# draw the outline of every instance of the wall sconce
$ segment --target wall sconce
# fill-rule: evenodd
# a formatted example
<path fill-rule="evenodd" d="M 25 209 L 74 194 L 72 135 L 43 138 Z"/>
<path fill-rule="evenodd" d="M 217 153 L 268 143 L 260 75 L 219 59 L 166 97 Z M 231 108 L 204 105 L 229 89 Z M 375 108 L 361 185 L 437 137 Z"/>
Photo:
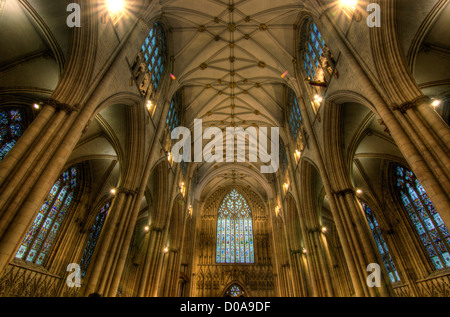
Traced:
<path fill-rule="evenodd" d="M 437 107 L 441 104 L 441 100 L 435 99 L 434 98 L 431 104 L 432 106 L 436 108 Z"/>
<path fill-rule="evenodd" d="M 184 198 L 185 194 L 185 183 L 183 182 L 181 182 L 180 187 L 180 191 Z"/>
<path fill-rule="evenodd" d="M 166 254 L 169 250 L 167 246 L 164 250 L 164 251 Z"/>
<path fill-rule="evenodd" d="M 149 232 L 150 228 L 149 226 L 145 226 L 144 229 L 145 232 Z"/>
<path fill-rule="evenodd" d="M 280 207 L 278 205 L 275 209 L 276 218 L 277 217 L 278 217 L 280 211 Z"/>
<path fill-rule="evenodd" d="M 357 189 L 356 192 L 359 196 L 361 194 L 364 192 L 360 189 Z"/>
<path fill-rule="evenodd" d="M 114 188 L 110 190 L 110 192 L 113 196 L 114 195 L 117 193 L 117 189 Z"/>
<path fill-rule="evenodd" d="M 283 187 L 285 191 L 285 194 L 287 192 L 289 188 L 289 184 L 285 183 L 284 183 Z"/>
<path fill-rule="evenodd" d="M 193 212 L 193 208 L 192 205 L 189 205 L 188 210 L 190 216 L 192 217 Z"/>
<path fill-rule="evenodd" d="M 327 232 L 327 228 L 323 226 L 321 229 L 322 233 L 326 233 Z"/>
<path fill-rule="evenodd" d="M 321 96 L 316 94 L 314 97 L 314 101 L 320 103 L 323 101 L 323 97 L 321 97 Z"/>
<path fill-rule="evenodd" d="M 307 254 L 307 251 L 304 247 L 302 251 L 304 253 L 302 254 Z"/>

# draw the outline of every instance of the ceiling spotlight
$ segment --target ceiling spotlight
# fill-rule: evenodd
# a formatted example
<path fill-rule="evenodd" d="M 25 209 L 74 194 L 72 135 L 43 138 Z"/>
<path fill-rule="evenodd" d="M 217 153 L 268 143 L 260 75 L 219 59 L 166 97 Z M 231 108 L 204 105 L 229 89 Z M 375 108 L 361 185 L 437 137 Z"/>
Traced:
<path fill-rule="evenodd" d="M 436 100 L 438 99 L 434 100 L 433 99 L 432 105 L 433 107 L 437 107 L 441 104 L 441 100 Z"/>
<path fill-rule="evenodd" d="M 107 0 L 107 2 L 108 10 L 112 13 L 117 13 L 123 10 L 124 8 L 124 0 Z"/>

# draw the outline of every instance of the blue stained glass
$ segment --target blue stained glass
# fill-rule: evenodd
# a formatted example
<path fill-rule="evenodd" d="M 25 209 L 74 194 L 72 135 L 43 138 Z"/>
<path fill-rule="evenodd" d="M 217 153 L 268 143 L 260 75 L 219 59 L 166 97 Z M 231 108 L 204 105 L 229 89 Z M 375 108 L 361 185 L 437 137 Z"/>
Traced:
<path fill-rule="evenodd" d="M 383 262 L 388 273 L 390 279 L 392 283 L 399 282 L 400 280 L 398 273 L 391 256 L 388 248 L 383 238 L 381 230 L 373 212 L 369 206 L 363 202 L 361 204 L 375 240 Z"/>
<path fill-rule="evenodd" d="M 294 92 L 290 89 L 289 88 L 288 94 L 287 105 L 289 113 L 289 124 L 292 136 L 295 140 L 297 138 L 299 129 L 301 126 L 302 122 L 302 118 L 300 110 L 296 96 Z"/>
<path fill-rule="evenodd" d="M 80 264 L 81 268 L 81 275 L 83 278 L 86 274 L 93 254 L 106 218 L 111 205 L 112 204 L 108 203 L 100 209 L 96 217 L 95 222 L 90 232 L 91 232 L 88 242 L 86 247 Z"/>
<path fill-rule="evenodd" d="M 427 195 L 426 191 L 412 172 L 401 166 L 397 165 L 395 169 L 397 178 L 396 183 L 400 197 L 404 207 L 408 213 L 410 219 L 431 261 L 436 269 L 443 269 L 450 266 L 449 250 L 450 236 L 448 229 L 437 211 Z"/>
<path fill-rule="evenodd" d="M 33 222 L 15 256 L 22 259 L 25 257 L 26 261 L 34 262 L 38 265 L 42 265 L 54 241 L 61 226 L 65 216 L 71 205 L 76 188 L 70 185 L 78 173 L 75 167 L 64 172 L 54 184 L 40 210 Z"/>
<path fill-rule="evenodd" d="M 251 212 L 249 207 L 244 197 L 234 188 L 224 199 L 221 204 L 218 212 L 217 231 L 217 236 L 216 257 L 217 263 L 254 263 L 253 246 L 253 236 Z M 226 257 L 218 257 L 225 249 Z M 223 225 L 225 216 L 227 220 L 226 225 Z M 227 238 L 218 238 L 224 236 Z"/>
<path fill-rule="evenodd" d="M 25 121 L 23 113 L 21 109 L 15 107 L 0 112 L 0 160 L 1 162 L 14 146 L 19 138 L 21 137 L 25 129 L 23 122 Z"/>

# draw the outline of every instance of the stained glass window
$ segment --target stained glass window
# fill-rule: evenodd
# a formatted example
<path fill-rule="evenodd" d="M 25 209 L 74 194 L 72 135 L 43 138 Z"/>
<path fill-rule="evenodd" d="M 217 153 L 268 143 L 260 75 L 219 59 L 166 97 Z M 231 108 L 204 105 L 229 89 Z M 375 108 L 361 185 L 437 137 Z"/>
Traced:
<path fill-rule="evenodd" d="M 290 130 L 292 134 L 294 139 L 295 139 L 300 131 L 302 121 L 302 117 L 300 111 L 299 105 L 295 94 L 290 88 L 288 91 L 287 110 L 288 108 L 288 118 Z"/>
<path fill-rule="evenodd" d="M 216 263 L 254 263 L 253 233 L 251 211 L 244 197 L 234 188 L 223 200 L 218 212 L 217 229 L 217 236 L 216 259 Z"/>
<path fill-rule="evenodd" d="M 381 230 L 373 212 L 369 206 L 365 203 L 361 202 L 362 207 L 365 213 L 366 218 L 368 222 L 379 251 L 383 262 L 392 283 L 399 282 L 400 278 L 391 256 L 388 248 L 383 238 Z"/>
<path fill-rule="evenodd" d="M 227 290 L 227 291 L 225 294 L 226 297 L 244 297 L 244 291 L 238 285 L 234 284 Z"/>
<path fill-rule="evenodd" d="M 107 215 L 110 207 L 110 203 L 105 204 L 98 213 L 94 224 L 90 231 L 90 236 L 82 258 L 80 266 L 81 266 L 81 276 L 83 277 L 86 275 L 88 267 L 89 267 L 90 261 L 95 249 L 95 247 L 99 237 Z"/>
<path fill-rule="evenodd" d="M 285 172 L 288 166 L 288 160 L 286 148 L 283 140 L 280 137 L 280 160 L 283 173 Z"/>
<path fill-rule="evenodd" d="M 323 52 L 323 48 L 325 44 L 325 42 L 322 36 L 314 22 L 310 18 L 305 25 L 303 32 L 305 38 L 302 49 L 303 53 L 303 65 L 306 72 L 308 76 L 313 80 L 320 62 L 320 58 Z"/>
<path fill-rule="evenodd" d="M 396 178 L 396 184 L 399 196 L 403 205 L 408 213 L 409 217 L 417 232 L 433 264 L 436 269 L 442 269 L 450 266 L 450 235 L 448 229 L 439 214 L 430 200 L 426 192 L 414 174 L 409 170 L 401 166 L 395 166 Z"/>
<path fill-rule="evenodd" d="M 177 127 L 181 124 L 181 112 L 182 108 L 181 93 L 180 91 L 177 91 L 171 101 L 171 103 L 169 111 L 166 122 L 168 126 L 170 131 L 171 131 Z"/>
<path fill-rule="evenodd" d="M 23 133 L 25 129 L 24 120 L 25 122 L 23 111 L 18 108 L 14 107 L 9 109 L 0 110 L 0 161 L 2 161 L 16 143 Z"/>
<path fill-rule="evenodd" d="M 56 237 L 58 231 L 74 199 L 79 182 L 79 173 L 77 167 L 71 167 L 62 174 L 51 189 L 44 203 L 41 207 L 38 214 L 34 220 L 31 227 L 27 233 L 16 255 L 16 258 L 23 259 L 27 261 L 42 265 Z"/>
<path fill-rule="evenodd" d="M 153 27 L 150 31 L 148 36 L 142 46 L 141 52 L 144 52 L 145 59 L 148 64 L 148 71 L 151 76 L 151 80 L 153 87 L 153 91 L 157 91 L 161 78 L 163 74 L 166 63 L 167 57 L 167 49 L 166 36 L 163 28 L 160 23 L 155 23 Z"/>

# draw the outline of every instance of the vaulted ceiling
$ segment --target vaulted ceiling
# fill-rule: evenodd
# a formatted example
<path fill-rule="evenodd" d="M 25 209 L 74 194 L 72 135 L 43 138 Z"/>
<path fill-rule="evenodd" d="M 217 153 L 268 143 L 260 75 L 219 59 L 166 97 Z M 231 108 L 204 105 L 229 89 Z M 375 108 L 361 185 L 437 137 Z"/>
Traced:
<path fill-rule="evenodd" d="M 276 1 L 262 0 L 221 1 L 217 0 L 200 1 L 168 0 L 160 2 L 163 14 L 168 21 L 173 32 L 173 39 L 175 64 L 173 72 L 180 84 L 184 89 L 186 112 L 186 126 L 193 128 L 193 119 L 202 119 L 204 127 L 217 127 L 223 130 L 227 127 L 284 127 L 283 111 L 284 85 L 288 85 L 295 68 L 294 25 L 302 7 L 297 0 L 280 0 Z M 199 174 L 201 189 L 205 188 L 205 193 L 219 186 L 226 186 L 230 183 L 237 182 L 256 189 L 265 196 L 268 189 L 268 179 L 260 174 L 260 165 L 247 163 L 222 164 L 204 164 L 200 165 Z"/>
<path fill-rule="evenodd" d="M 27 95 L 31 98 L 48 98 L 56 87 L 63 72 L 65 63 L 68 57 L 71 39 L 71 31 L 66 24 L 66 1 L 54 1 L 50 6 L 46 0 L 24 0 L 10 1 L 0 0 L 0 97 L 10 95 Z"/>

